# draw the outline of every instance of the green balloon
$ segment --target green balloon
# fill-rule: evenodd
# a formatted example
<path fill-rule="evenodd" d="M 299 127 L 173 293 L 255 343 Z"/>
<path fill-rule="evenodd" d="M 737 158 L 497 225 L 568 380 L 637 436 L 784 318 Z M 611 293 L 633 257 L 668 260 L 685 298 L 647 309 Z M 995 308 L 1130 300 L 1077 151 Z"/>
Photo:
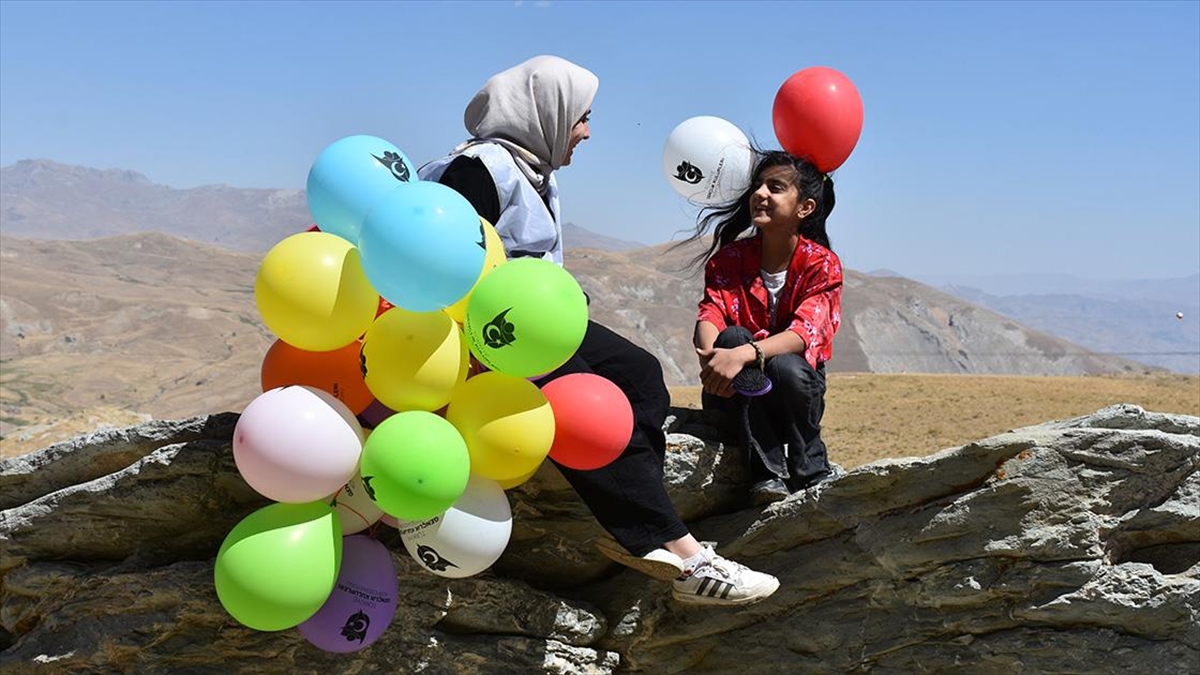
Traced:
<path fill-rule="evenodd" d="M 466 444 L 458 430 L 447 420 L 433 413 L 424 411 L 405 411 L 388 417 L 374 429 L 364 445 L 360 471 L 369 496 L 385 512 L 397 518 L 418 521 L 428 519 L 447 511 L 465 491 L 470 472 L 470 459 Z"/>
<path fill-rule="evenodd" d="M 297 626 L 317 612 L 333 591 L 340 567 L 342 551 L 342 531 L 336 513 L 322 501 L 300 504 L 272 504 L 256 511 L 240 521 L 226 537 L 216 558 L 214 581 L 219 600 L 230 615 L 245 626 L 262 631 L 277 631 Z"/>
<path fill-rule="evenodd" d="M 579 348 L 587 328 L 588 315 L 587 300 L 575 278 L 563 268 L 549 261 L 535 258 L 519 258 L 502 264 L 479 281 L 468 303 L 464 327 L 470 350 L 481 363 L 491 370 L 526 378 L 547 374 L 565 363 Z"/>

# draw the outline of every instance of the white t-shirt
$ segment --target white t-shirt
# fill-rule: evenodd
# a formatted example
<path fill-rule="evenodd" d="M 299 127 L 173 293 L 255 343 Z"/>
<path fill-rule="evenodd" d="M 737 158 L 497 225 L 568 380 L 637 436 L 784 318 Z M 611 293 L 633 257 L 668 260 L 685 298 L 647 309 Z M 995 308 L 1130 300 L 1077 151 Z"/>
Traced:
<path fill-rule="evenodd" d="M 775 325 L 779 293 L 785 284 L 787 277 L 787 270 L 775 273 L 769 273 L 764 269 L 760 269 L 760 274 L 769 295 L 769 321 L 771 325 Z"/>

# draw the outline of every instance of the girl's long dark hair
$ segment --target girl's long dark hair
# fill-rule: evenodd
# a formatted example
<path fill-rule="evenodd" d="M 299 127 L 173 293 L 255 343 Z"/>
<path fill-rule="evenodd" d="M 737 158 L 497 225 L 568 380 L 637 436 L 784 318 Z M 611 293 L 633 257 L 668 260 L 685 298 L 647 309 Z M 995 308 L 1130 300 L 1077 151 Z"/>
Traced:
<path fill-rule="evenodd" d="M 691 260 L 688 267 L 694 269 L 702 266 L 721 248 L 731 243 L 752 226 L 751 218 L 750 197 L 758 185 L 761 174 L 768 168 L 787 165 L 796 171 L 796 184 L 801 200 L 809 198 L 813 199 L 816 205 L 812 213 L 800 221 L 799 235 L 832 250 L 826 227 L 826 222 L 836 203 L 833 181 L 808 161 L 778 150 L 764 151 L 754 149 L 757 160 L 749 186 L 735 201 L 704 209 L 691 236 L 677 245 L 683 246 L 700 239 L 710 231 L 714 232 L 711 246 Z"/>

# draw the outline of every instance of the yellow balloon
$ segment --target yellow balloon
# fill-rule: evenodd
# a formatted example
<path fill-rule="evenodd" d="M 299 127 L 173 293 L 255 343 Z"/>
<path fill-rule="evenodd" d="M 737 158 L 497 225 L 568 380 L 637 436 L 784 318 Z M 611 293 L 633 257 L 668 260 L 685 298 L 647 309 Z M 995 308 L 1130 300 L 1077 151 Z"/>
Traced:
<path fill-rule="evenodd" d="M 509 481 L 532 473 L 546 457 L 553 442 L 555 428 L 553 412 L 549 403 L 538 388 L 526 379 L 495 372 L 485 372 L 468 379 L 455 390 L 445 416 L 459 431 L 466 442 L 471 461 L 470 472 L 497 481 Z"/>
<path fill-rule="evenodd" d="M 533 469 L 526 474 L 515 478 L 501 481 L 496 481 L 501 488 L 501 489 L 506 491 L 517 487 L 525 483 L 535 475 L 541 467 L 542 463 L 538 463 Z"/>
<path fill-rule="evenodd" d="M 288 237 L 276 244 L 265 256 L 257 272 L 255 283 L 255 302 L 266 326 L 287 344 L 307 351 L 330 351 L 350 344 L 365 332 L 374 318 L 378 303 L 378 296 L 362 269 L 357 249 L 343 238 L 324 232 L 302 232 Z"/>
<path fill-rule="evenodd" d="M 445 407 L 450 401 L 455 388 L 466 380 L 469 363 L 469 352 L 460 327 L 442 311 L 417 313 L 393 306 L 382 314 L 367 329 L 361 353 L 361 360 L 366 386 L 382 404 L 397 412 L 419 410 L 431 412 Z"/>
<path fill-rule="evenodd" d="M 463 298 L 442 310 L 461 325 L 465 320 L 467 305 L 473 291 L 487 274 L 506 261 L 507 254 L 498 234 L 493 226 L 484 218 L 480 217 L 481 225 L 484 232 L 485 245 L 486 249 L 485 258 L 482 270 L 471 289 Z"/>

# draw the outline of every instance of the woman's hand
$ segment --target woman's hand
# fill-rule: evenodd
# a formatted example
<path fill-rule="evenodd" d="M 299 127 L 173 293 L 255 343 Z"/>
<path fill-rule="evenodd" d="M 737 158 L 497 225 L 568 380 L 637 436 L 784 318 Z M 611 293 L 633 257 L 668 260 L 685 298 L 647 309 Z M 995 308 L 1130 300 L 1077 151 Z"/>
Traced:
<path fill-rule="evenodd" d="M 756 360 L 756 355 L 751 346 L 744 345 L 731 349 L 715 348 L 705 349 L 697 348 L 701 369 L 700 379 L 704 390 L 709 393 L 727 398 L 735 393 L 731 381 L 747 364 Z"/>

